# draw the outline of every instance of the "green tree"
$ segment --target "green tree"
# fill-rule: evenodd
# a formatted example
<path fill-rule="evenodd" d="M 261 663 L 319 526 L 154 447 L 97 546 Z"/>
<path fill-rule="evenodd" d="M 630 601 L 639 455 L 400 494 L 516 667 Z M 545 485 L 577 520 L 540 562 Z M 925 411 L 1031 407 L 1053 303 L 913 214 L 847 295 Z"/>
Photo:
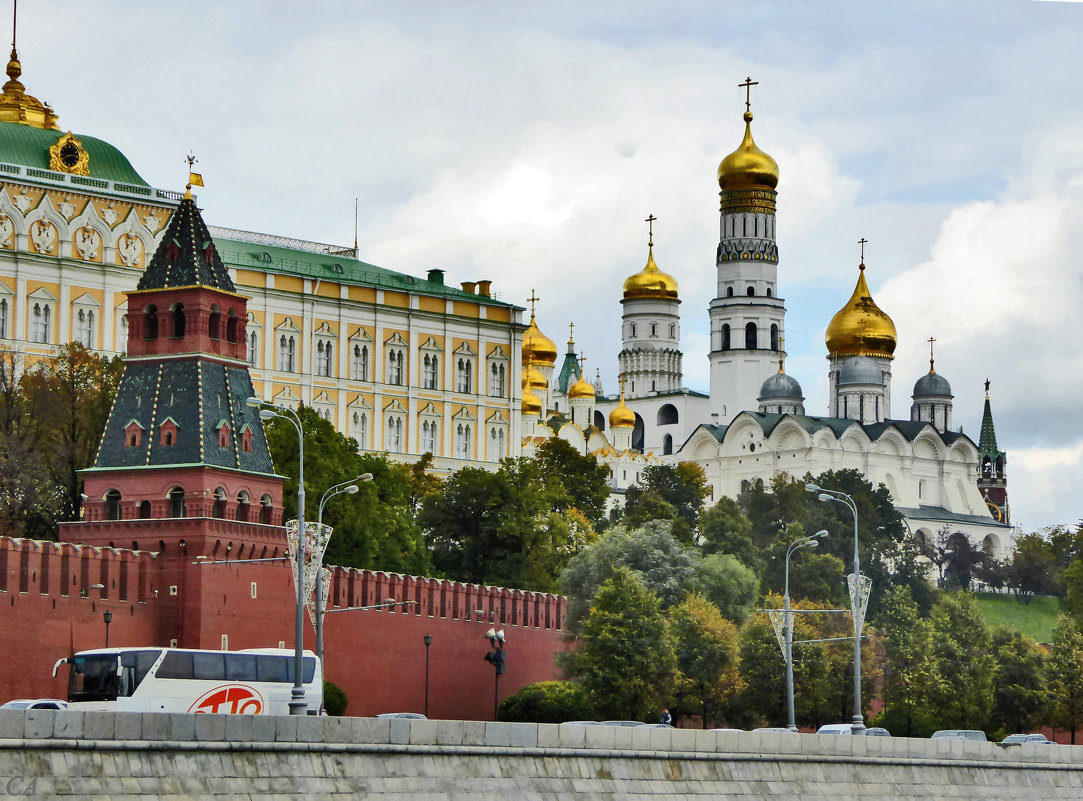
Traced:
<path fill-rule="evenodd" d="M 707 728 L 711 712 L 722 707 L 726 700 L 742 688 L 739 670 L 739 656 L 737 630 L 733 623 L 723 618 L 718 608 L 698 594 L 692 594 L 670 611 L 670 626 L 675 638 L 678 658 L 677 709 L 686 714 L 701 714 L 703 728 Z"/>
<path fill-rule="evenodd" d="M 1071 743 L 1075 745 L 1075 732 L 1083 722 L 1083 634 L 1075 622 L 1068 616 L 1062 615 L 1054 629 L 1050 667 L 1050 679 L 1052 691 L 1051 722 L 1054 726 L 1068 729 L 1071 733 Z"/>
<path fill-rule="evenodd" d="M 747 619 L 752 612 L 759 593 L 759 579 L 751 568 L 745 566 L 734 555 L 727 553 L 713 553 L 702 558 L 695 566 L 695 572 L 692 588 L 717 607 L 724 618 L 740 625 Z"/>
<path fill-rule="evenodd" d="M 700 516 L 699 527 L 702 551 L 706 554 L 730 554 L 759 574 L 763 567 L 763 559 L 753 535 L 751 523 L 735 500 L 724 496 L 715 505 L 703 510 Z"/>
<path fill-rule="evenodd" d="M 565 667 L 589 692 L 595 708 L 603 717 L 648 720 L 655 720 L 673 696 L 677 671 L 677 662 L 673 637 L 665 620 L 658 597 L 647 589 L 630 569 L 621 567 L 600 587 L 581 628 L 579 648 L 565 656 Z"/>
<path fill-rule="evenodd" d="M 981 617 L 974 599 L 969 593 L 949 593 L 942 596 L 934 607 L 931 619 L 933 632 L 933 653 L 937 662 L 937 670 L 942 680 L 940 690 L 934 698 L 934 705 L 941 717 L 942 728 L 964 728 L 985 730 L 992 716 L 994 700 L 996 661 L 991 649 L 990 634 Z"/>
<path fill-rule="evenodd" d="M 921 617 L 918 605 L 911 597 L 908 586 L 899 586 L 886 590 L 875 624 L 883 648 L 882 683 L 881 696 L 885 706 L 875 721 L 897 736 L 926 737 L 936 730 L 938 722 L 933 701 L 942 696 L 946 689 L 941 682 L 933 652 L 933 633 L 931 623 Z"/>
<path fill-rule="evenodd" d="M 667 609 L 683 600 L 693 582 L 698 557 L 695 551 L 682 545 L 670 534 L 670 524 L 654 521 L 636 529 L 629 529 L 622 525 L 611 528 L 589 547 L 571 559 L 560 577 L 561 589 L 569 597 L 565 623 L 569 630 L 574 633 L 587 612 L 599 588 L 620 568 L 630 569 L 647 588 L 661 600 L 662 608 Z"/>
<path fill-rule="evenodd" d="M 1031 731 L 1043 725 L 1048 718 L 1049 689 L 1046 674 L 1045 659 L 1041 650 L 1035 642 L 1021 633 L 1001 628 L 993 632 L 991 641 L 996 663 L 993 711 L 991 729 L 1002 729 L 1006 733 Z"/>
<path fill-rule="evenodd" d="M 558 723 L 573 720 L 592 720 L 596 714 L 593 708 L 590 696 L 582 686 L 569 681 L 547 681 L 527 685 L 501 702 L 498 711 L 498 719 L 502 721 L 517 722 Z"/>
<path fill-rule="evenodd" d="M 1006 583 L 1019 600 L 1028 601 L 1035 595 L 1053 595 L 1060 594 L 1060 569 L 1052 542 L 1040 534 L 1028 534 L 1018 538 L 1006 570 Z"/>
<path fill-rule="evenodd" d="M 1078 626 L 1083 626 L 1083 558 L 1076 557 L 1062 573 L 1062 582 L 1065 592 L 1064 609 L 1071 616 Z"/>
<path fill-rule="evenodd" d="M 648 467 L 642 472 L 641 485 L 634 485 L 627 490 L 625 497 L 624 519 L 629 527 L 637 527 L 652 520 L 672 520 L 675 524 L 672 532 L 681 542 L 691 543 L 695 534 L 703 502 L 711 491 L 702 468 L 696 463 L 682 462 L 675 465 L 657 465 Z"/>
<path fill-rule="evenodd" d="M 559 510 L 575 508 L 580 510 L 593 527 L 603 519 L 609 492 L 607 468 L 591 456 L 581 454 L 567 442 L 558 438 L 551 438 L 542 443 L 534 457 L 538 464 L 542 481 L 549 487 L 561 487 L 566 498 L 557 498 L 554 507 Z"/>
<path fill-rule="evenodd" d="M 429 567 L 428 553 L 411 509 L 414 485 L 410 466 L 391 462 L 385 454 L 359 453 L 356 441 L 339 434 L 332 425 L 308 406 L 297 409 L 305 436 L 306 520 L 317 519 L 319 502 L 326 489 L 367 472 L 373 475 L 373 481 L 361 483 L 357 495 L 337 495 L 326 504 L 322 522 L 335 528 L 325 556 L 325 564 L 418 574 L 427 572 Z M 287 420 L 275 419 L 265 425 L 268 443 L 276 469 L 287 476 L 284 487 L 284 520 L 296 517 L 298 436 L 295 429 Z"/>

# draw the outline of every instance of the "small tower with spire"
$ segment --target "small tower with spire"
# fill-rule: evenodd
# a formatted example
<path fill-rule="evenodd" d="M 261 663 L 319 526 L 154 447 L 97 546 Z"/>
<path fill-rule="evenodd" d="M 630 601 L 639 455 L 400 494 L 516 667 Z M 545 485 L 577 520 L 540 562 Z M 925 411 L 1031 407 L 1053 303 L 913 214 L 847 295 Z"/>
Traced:
<path fill-rule="evenodd" d="M 985 380 L 985 402 L 978 446 L 979 470 L 977 484 L 980 493 L 993 517 L 1003 523 L 1010 524 L 1010 511 L 1007 494 L 1005 465 L 1007 454 L 998 448 L 990 401 L 990 380 Z"/>
<path fill-rule="evenodd" d="M 596 400 L 594 385 L 587 379 L 585 371 L 585 356 L 580 353 L 579 360 L 580 366 L 583 371 L 577 381 L 568 388 L 568 400 L 570 408 L 571 421 L 585 431 L 593 424 L 594 407 Z"/>
<path fill-rule="evenodd" d="M 928 339 L 930 347 L 930 368 L 929 373 L 919 378 L 915 385 L 912 397 L 911 420 L 929 423 L 941 433 L 948 431 L 952 424 L 952 394 L 949 382 L 935 371 L 933 349 L 935 338 Z"/>
<path fill-rule="evenodd" d="M 641 398 L 656 393 L 680 392 L 683 379 L 682 355 L 679 344 L 680 330 L 678 284 L 675 278 L 659 269 L 653 257 L 653 223 L 658 219 L 652 214 L 644 221 L 648 223 L 648 253 L 645 268 L 624 280 L 622 301 L 622 349 L 618 356 L 619 371 L 626 377 L 628 398 Z"/>
<path fill-rule="evenodd" d="M 540 299 L 532 289 L 531 296 L 526 300 L 530 304 L 531 314 L 529 325 L 523 335 L 521 362 L 524 369 L 528 366 L 544 379 L 541 386 L 532 386 L 542 405 L 543 411 L 550 409 L 552 405 L 554 366 L 558 354 L 555 343 L 540 330 L 536 322 L 535 313 L 535 304 Z"/>
<path fill-rule="evenodd" d="M 625 380 L 623 374 L 620 378 L 621 395 L 619 405 L 610 412 L 609 419 L 612 447 L 619 452 L 626 452 L 632 449 L 632 437 L 635 425 L 635 415 L 625 402 Z"/>

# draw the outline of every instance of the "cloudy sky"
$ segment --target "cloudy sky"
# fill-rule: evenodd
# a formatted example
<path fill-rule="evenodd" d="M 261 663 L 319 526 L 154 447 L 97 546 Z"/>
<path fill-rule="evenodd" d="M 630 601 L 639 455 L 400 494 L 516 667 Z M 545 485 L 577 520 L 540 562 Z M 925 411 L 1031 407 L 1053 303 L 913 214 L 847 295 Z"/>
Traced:
<path fill-rule="evenodd" d="M 985 0 L 970 2 L 558 2 L 188 2 L 181 4 L 64 0 L 24 5 L 17 40 L 28 90 L 53 104 L 64 129 L 99 136 L 119 147 L 149 183 L 170 189 L 184 185 L 186 153 L 194 151 L 207 184 L 199 197 L 209 223 L 348 245 L 354 238 L 354 198 L 358 198 L 360 258 L 405 273 L 444 268 L 449 282 L 489 278 L 502 299 L 521 304 L 536 287 L 540 327 L 561 345 L 573 320 L 577 343 L 610 391 L 615 390 L 622 281 L 645 264 L 647 214 L 656 214 L 656 260 L 680 281 L 686 385 L 707 388 L 707 305 L 713 294 L 718 233 L 717 163 L 741 141 L 745 76 L 752 76 L 755 139 L 781 166 L 778 203 L 779 293 L 787 301 L 787 369 L 804 387 L 809 414 L 827 413 L 824 327 L 854 289 L 861 236 L 874 298 L 898 326 L 892 416 L 908 418 L 912 383 L 928 369 L 928 338 L 936 337 L 936 368 L 953 386 L 955 423 L 976 440 L 988 376 L 1000 445 L 1007 451 L 1013 520 L 1026 530 L 1079 520 L 1083 465 L 1081 322 L 1083 256 L 1083 3 Z"/>

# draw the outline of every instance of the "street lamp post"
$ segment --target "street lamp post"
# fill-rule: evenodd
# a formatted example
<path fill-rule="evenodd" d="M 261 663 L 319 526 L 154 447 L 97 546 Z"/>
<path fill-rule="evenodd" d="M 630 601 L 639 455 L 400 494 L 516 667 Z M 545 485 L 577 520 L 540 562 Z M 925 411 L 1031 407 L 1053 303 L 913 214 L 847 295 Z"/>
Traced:
<path fill-rule="evenodd" d="M 105 647 L 109 648 L 109 626 L 113 616 L 111 610 L 106 610 L 103 614 L 103 618 L 105 625 Z"/>
<path fill-rule="evenodd" d="M 424 634 L 424 643 L 426 648 L 425 673 L 424 713 L 427 719 L 429 712 L 429 659 L 430 647 L 432 642 L 432 638 L 431 634 Z"/>
<path fill-rule="evenodd" d="M 818 494 L 818 500 L 822 502 L 836 502 L 848 507 L 852 513 L 854 524 L 854 589 L 852 601 L 852 611 L 854 634 L 854 708 L 852 734 L 863 734 L 865 730 L 863 719 L 861 701 L 861 645 L 862 611 L 863 605 L 860 566 L 858 524 L 858 512 L 856 503 L 851 496 L 840 491 L 824 489 L 814 484 L 806 484 L 806 491 Z"/>
<path fill-rule="evenodd" d="M 491 627 L 488 632 L 484 635 L 489 641 L 494 650 L 487 653 L 483 658 L 494 666 L 494 720 L 498 719 L 499 699 L 499 677 L 506 671 L 505 652 L 505 634 L 503 629 L 496 631 L 495 627 Z"/>
<path fill-rule="evenodd" d="M 788 711 L 788 728 L 792 731 L 797 731 L 795 720 L 795 713 L 792 646 L 793 642 L 793 617 L 791 609 L 789 589 L 789 566 L 791 555 L 802 548 L 809 547 L 817 547 L 819 538 L 827 536 L 827 530 L 822 530 L 813 535 L 801 538 L 791 543 L 787 551 L 785 561 L 784 604 L 786 683 Z"/>
<path fill-rule="evenodd" d="M 324 655 L 323 623 L 324 617 L 322 562 L 317 567 L 315 578 L 315 610 L 316 654 L 322 666 Z M 318 509 L 317 531 L 322 537 L 322 517 L 324 508 L 327 502 L 333 497 L 340 494 L 355 494 L 360 490 L 356 483 L 372 481 L 373 477 L 371 473 L 364 473 L 355 478 L 332 487 L 326 490 L 321 499 Z"/>
<path fill-rule="evenodd" d="M 275 418 L 286 419 L 297 431 L 299 445 L 297 507 L 298 535 L 296 562 L 295 656 L 294 661 L 294 682 L 289 703 L 289 715 L 304 715 L 308 711 L 303 684 L 303 632 L 304 586 L 305 489 L 303 472 L 304 464 L 304 434 L 300 419 L 296 412 L 288 407 L 266 402 L 256 397 L 249 397 L 245 403 L 250 407 L 259 410 L 260 419 L 266 421 Z M 272 409 L 260 408 L 269 405 Z"/>

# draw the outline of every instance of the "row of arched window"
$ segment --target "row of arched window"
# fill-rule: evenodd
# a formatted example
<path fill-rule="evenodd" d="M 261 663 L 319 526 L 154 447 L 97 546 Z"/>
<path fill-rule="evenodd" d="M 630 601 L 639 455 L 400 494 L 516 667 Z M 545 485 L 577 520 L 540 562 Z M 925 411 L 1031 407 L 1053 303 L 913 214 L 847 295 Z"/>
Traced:
<path fill-rule="evenodd" d="M 232 519 L 243 522 L 273 523 L 273 500 L 269 494 L 264 494 L 260 499 L 258 513 L 254 519 L 251 499 L 247 490 L 237 494 L 235 510 Z M 167 494 L 168 505 L 166 518 L 187 518 L 187 505 L 185 501 L 185 490 L 181 487 L 174 487 Z M 120 491 L 112 488 L 104 495 L 106 520 L 122 520 L 124 510 Z M 227 520 L 228 497 L 224 488 L 218 487 L 214 492 L 214 500 L 211 517 Z M 153 508 L 150 500 L 143 500 L 136 506 L 136 519 L 152 519 Z"/>
<path fill-rule="evenodd" d="M 222 313 L 217 304 L 212 304 L 208 320 L 208 336 L 215 340 L 222 339 L 223 333 L 227 342 L 237 343 L 240 321 L 236 309 L 228 309 L 224 333 L 222 329 Z M 171 337 L 176 338 L 185 337 L 187 326 L 187 317 L 183 303 L 177 302 L 169 307 L 169 318 L 172 323 Z M 159 310 L 156 305 L 150 304 L 144 308 L 144 340 L 158 340 L 160 328 Z"/>
<path fill-rule="evenodd" d="M 758 327 L 756 323 L 750 322 L 745 325 L 745 341 L 744 348 L 748 350 L 759 350 Z M 719 350 L 725 351 L 733 349 L 730 324 L 723 324 L 720 330 L 720 337 Z M 779 351 L 779 326 L 773 323 L 770 327 L 770 334 L 769 349 L 773 351 Z"/>
<path fill-rule="evenodd" d="M 755 288 L 749 284 L 746 289 L 746 296 L 751 297 L 755 297 L 756 295 Z M 726 292 L 726 297 L 735 297 L 735 292 L 734 287 L 728 286 Z M 766 290 L 766 297 L 772 297 L 773 295 L 772 289 L 769 286 Z"/>

